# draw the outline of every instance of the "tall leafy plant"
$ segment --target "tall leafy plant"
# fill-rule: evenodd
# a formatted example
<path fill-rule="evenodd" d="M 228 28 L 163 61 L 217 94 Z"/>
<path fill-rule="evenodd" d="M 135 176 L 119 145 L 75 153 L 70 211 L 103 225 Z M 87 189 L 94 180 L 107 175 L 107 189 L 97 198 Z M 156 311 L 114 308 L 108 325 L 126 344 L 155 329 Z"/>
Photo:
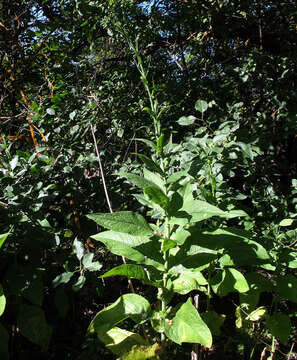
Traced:
<path fill-rule="evenodd" d="M 160 358 L 169 343 L 197 343 L 209 348 L 213 345 L 213 335 L 218 333 L 225 317 L 211 310 L 210 299 L 213 293 L 222 296 L 234 291 L 245 294 L 250 288 L 244 276 L 237 268 L 246 265 L 250 267 L 269 262 L 269 256 L 264 248 L 252 239 L 248 232 L 219 225 L 215 228 L 207 226 L 207 220 L 216 216 L 223 220 L 247 216 L 245 212 L 238 210 L 225 211 L 207 202 L 196 198 L 194 186 L 190 183 L 187 170 L 176 171 L 171 165 L 170 159 L 175 153 L 177 145 L 170 140 L 165 143 L 160 120 L 163 109 L 155 99 L 137 47 L 130 44 L 136 56 L 136 63 L 149 98 L 150 107 L 143 109 L 151 115 L 155 131 L 155 142 L 146 139 L 142 139 L 151 149 L 151 158 L 143 154 L 138 155 L 144 164 L 143 176 L 131 173 L 119 172 L 120 175 L 143 191 L 134 197 L 142 204 L 150 208 L 150 221 L 146 220 L 141 214 L 130 211 L 123 211 L 107 214 L 103 213 L 91 214 L 87 216 L 106 230 L 91 237 L 102 243 L 113 253 L 132 261 L 116 267 L 100 276 L 104 278 L 117 275 L 137 279 L 157 289 L 156 301 L 152 304 L 142 296 L 135 293 L 124 294 L 113 304 L 105 308 L 96 315 L 89 326 L 89 333 L 96 333 L 101 341 L 121 359 L 135 359 Z M 152 329 L 160 336 L 149 337 L 146 333 L 142 336 L 119 328 L 118 324 L 129 318 L 137 324 L 150 324 Z M 200 312 L 193 304 L 189 293 L 194 290 L 202 292 L 207 296 L 207 305 L 204 312 Z M 175 294 L 187 295 L 187 299 L 174 306 L 172 300 Z"/>

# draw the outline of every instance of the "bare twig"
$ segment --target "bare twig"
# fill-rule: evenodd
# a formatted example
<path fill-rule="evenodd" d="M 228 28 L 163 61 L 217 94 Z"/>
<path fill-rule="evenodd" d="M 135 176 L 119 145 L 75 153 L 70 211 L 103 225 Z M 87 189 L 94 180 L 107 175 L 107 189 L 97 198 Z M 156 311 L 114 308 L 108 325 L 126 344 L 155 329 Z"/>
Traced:
<path fill-rule="evenodd" d="M 100 154 L 98 149 L 97 142 L 92 124 L 91 123 L 90 128 L 92 133 L 94 144 L 96 151 L 101 176 L 104 190 L 110 213 L 113 213 L 113 211 L 110 200 L 106 184 L 105 179 L 104 173 L 101 160 Z M 132 292 L 135 293 L 135 291 L 133 285 L 133 284 L 130 278 L 128 278 L 128 284 Z M 122 255 L 122 260 L 124 264 L 126 264 L 126 260 Z"/>
<path fill-rule="evenodd" d="M 109 196 L 105 181 L 105 179 L 102 164 L 100 154 L 98 148 L 96 139 L 94 131 L 92 124 L 90 126 L 94 142 L 94 145 L 95 147 L 98 160 L 100 171 L 101 176 L 106 199 L 107 201 L 110 213 L 113 213 L 112 207 L 111 205 Z"/>

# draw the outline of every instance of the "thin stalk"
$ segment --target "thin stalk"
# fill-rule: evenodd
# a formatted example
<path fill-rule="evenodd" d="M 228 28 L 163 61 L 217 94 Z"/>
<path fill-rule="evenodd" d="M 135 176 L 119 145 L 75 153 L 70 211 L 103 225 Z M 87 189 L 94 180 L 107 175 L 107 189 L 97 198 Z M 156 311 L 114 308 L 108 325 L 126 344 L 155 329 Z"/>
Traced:
<path fill-rule="evenodd" d="M 105 196 L 107 201 L 110 213 L 113 213 L 113 211 L 110 200 L 106 184 L 105 179 L 103 168 L 100 155 L 97 144 L 97 142 L 92 124 L 90 126 L 93 138 L 95 148 L 99 165 L 100 172 L 102 180 Z M 130 289 L 132 293 L 135 293 L 135 290 L 132 282 L 130 278 L 128 278 L 128 284 Z M 122 255 L 122 260 L 124 264 L 126 264 L 126 260 Z"/>

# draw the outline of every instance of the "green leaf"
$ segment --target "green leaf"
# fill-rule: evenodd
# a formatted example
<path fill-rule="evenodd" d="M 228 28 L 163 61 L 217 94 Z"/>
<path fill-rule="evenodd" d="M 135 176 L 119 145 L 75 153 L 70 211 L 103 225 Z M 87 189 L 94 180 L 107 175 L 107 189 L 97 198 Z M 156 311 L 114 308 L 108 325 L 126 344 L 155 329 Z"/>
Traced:
<path fill-rule="evenodd" d="M 242 230 L 229 228 L 227 229 L 219 229 L 212 231 L 202 231 L 193 226 L 187 230 L 191 232 L 191 236 L 187 238 L 183 247 L 178 255 L 178 259 L 183 263 L 183 258 L 201 253 L 212 252 L 222 252 L 228 255 L 232 261 L 232 266 L 253 265 L 266 263 L 271 259 L 264 247 L 254 241 L 249 239 L 250 234 L 246 231 Z"/>
<path fill-rule="evenodd" d="M 65 272 L 59 275 L 54 279 L 52 283 L 54 288 L 63 283 L 68 283 L 73 275 L 75 273 L 71 272 Z"/>
<path fill-rule="evenodd" d="M 144 360 L 148 359 L 152 360 L 156 360 L 160 359 L 159 354 L 163 353 L 162 352 L 162 348 L 160 344 L 156 343 L 152 345 L 145 345 L 147 346 L 141 345 L 136 345 L 132 347 L 132 350 L 122 356 L 121 356 L 119 360 Z"/>
<path fill-rule="evenodd" d="M 97 313 L 97 314 L 92 321 L 88 329 L 88 333 L 96 332 L 99 338 L 104 342 L 104 339 L 106 339 L 106 334 L 110 329 L 114 328 L 117 324 L 130 317 L 136 322 L 140 322 L 145 319 L 150 315 L 151 309 L 149 302 L 141 296 L 136 294 L 125 294 L 118 298 L 116 302 Z"/>
<path fill-rule="evenodd" d="M 181 345 L 184 342 L 195 343 L 199 343 L 206 347 L 210 348 L 212 344 L 212 337 L 211 333 L 209 329 L 200 316 L 196 308 L 192 305 L 190 297 L 185 304 L 183 304 L 177 312 L 174 318 L 170 321 L 171 320 L 166 321 L 165 332 L 166 336 L 171 340 Z"/>
<path fill-rule="evenodd" d="M 288 274 L 289 275 L 282 276 L 277 279 L 277 284 L 276 291 L 278 292 L 282 299 L 291 301 L 297 303 L 297 279 L 294 275 Z"/>
<path fill-rule="evenodd" d="M 101 341 L 103 341 L 107 348 L 115 354 L 120 356 L 125 354 L 131 351 L 132 347 L 136 345 L 147 345 L 146 341 L 138 334 L 116 327 L 115 327 L 108 331 L 107 330 L 106 336 L 101 336 Z"/>
<path fill-rule="evenodd" d="M 157 141 L 157 151 L 159 155 L 160 153 L 160 156 L 163 152 L 164 140 L 164 134 L 161 134 Z"/>
<path fill-rule="evenodd" d="M 292 326 L 291 323 L 290 318 L 288 315 L 280 313 L 275 313 L 267 318 L 266 321 L 266 325 L 268 329 L 274 337 L 278 338 L 283 344 L 286 344 L 290 335 L 291 330 Z"/>
<path fill-rule="evenodd" d="M 136 263 L 150 265 L 160 270 L 164 270 L 163 261 L 164 261 L 161 255 L 161 245 L 156 237 L 151 238 L 143 236 L 132 236 L 132 235 L 119 232 L 107 231 L 91 236 L 93 239 L 101 242 L 105 244 L 110 251 L 114 254 L 125 257 L 136 262 Z"/>
<path fill-rule="evenodd" d="M 44 291 L 43 275 L 44 269 L 34 269 L 34 273 L 31 269 L 32 272 L 30 277 L 27 277 L 25 286 L 22 290 L 22 296 L 31 302 L 32 304 L 41 306 L 43 301 Z"/>
<path fill-rule="evenodd" d="M 206 285 L 207 285 L 207 282 L 201 272 L 193 272 L 187 271 L 189 272 L 181 273 L 178 277 L 178 278 L 172 281 L 168 281 L 168 289 L 177 293 L 184 295 L 188 293 L 193 290 L 201 290 L 201 286 Z"/>
<path fill-rule="evenodd" d="M 265 317 L 267 313 L 267 308 L 264 306 L 262 306 L 258 308 L 250 313 L 246 318 L 246 320 L 247 320 L 254 321 L 252 322 L 258 321 Z"/>
<path fill-rule="evenodd" d="M 206 202 L 199 200 L 192 200 L 185 202 L 182 207 L 181 210 L 186 212 L 192 216 L 192 221 L 195 222 L 205 220 L 214 216 L 220 216 L 225 217 L 226 213 L 222 210 Z"/>
<path fill-rule="evenodd" d="M 131 182 L 133 184 L 139 187 L 140 188 L 144 188 L 150 186 L 154 186 L 155 184 L 141 176 L 134 174 L 130 174 L 122 172 L 119 172 L 116 174 L 125 178 Z"/>
<path fill-rule="evenodd" d="M 144 168 L 143 171 L 144 176 L 147 180 L 151 182 L 153 187 L 154 186 L 159 188 L 164 192 L 166 192 L 166 184 L 163 178 L 157 173 L 149 171 L 147 168 Z"/>
<path fill-rule="evenodd" d="M 269 280 L 259 273 L 257 272 L 253 272 L 245 275 L 245 279 L 246 279 L 249 285 L 249 291 L 245 293 L 240 293 L 240 303 L 242 307 L 244 305 L 247 310 L 250 311 L 254 310 L 258 304 L 261 292 L 262 293 L 263 292 L 272 290 L 273 285 L 272 284 Z"/>
<path fill-rule="evenodd" d="M 144 143 L 149 146 L 152 150 L 156 150 L 156 146 L 155 143 L 149 140 L 140 138 L 135 138 L 135 140 L 140 141 Z"/>
<path fill-rule="evenodd" d="M 30 341 L 38 345 L 45 351 L 47 351 L 50 340 L 52 332 L 51 328 L 46 322 L 45 316 L 43 310 L 36 306 L 22 305 L 20 309 L 19 316 L 17 321 L 17 325 L 20 331 L 20 334 L 27 338 Z"/>
<path fill-rule="evenodd" d="M 141 154 L 135 154 L 141 159 L 148 169 L 153 170 L 151 171 L 156 171 L 158 173 L 163 176 L 164 173 L 163 172 L 159 165 L 158 165 L 152 160 L 146 156 Z"/>
<path fill-rule="evenodd" d="M 227 268 L 215 275 L 211 280 L 211 285 L 213 290 L 217 295 L 222 296 L 226 296 L 228 293 L 236 291 L 240 292 L 245 292 L 249 290 L 248 284 L 243 275 L 237 270 L 233 268 Z"/>
<path fill-rule="evenodd" d="M 77 238 L 76 238 L 73 243 L 73 247 L 72 245 L 73 251 L 76 255 L 79 261 L 81 260 L 84 254 L 84 247 L 82 243 L 83 242 L 78 241 Z"/>
<path fill-rule="evenodd" d="M 0 345 L 0 356 L 1 360 L 9 360 L 9 347 L 8 349 L 9 341 L 9 335 L 5 327 L 0 323 L 0 340 L 1 338 Z"/>
<path fill-rule="evenodd" d="M 201 313 L 201 316 L 203 320 L 207 325 L 209 328 L 211 332 L 211 334 L 218 336 L 221 335 L 220 327 L 221 327 L 224 322 L 226 318 L 226 315 L 222 314 L 218 314 L 214 311 L 208 311 L 204 313 Z"/>
<path fill-rule="evenodd" d="M 184 126 L 190 125 L 194 123 L 195 122 L 197 118 L 191 115 L 189 116 L 184 116 L 180 117 L 178 121 L 177 122 L 179 125 Z"/>
<path fill-rule="evenodd" d="M 72 285 L 72 288 L 74 292 L 78 291 L 84 286 L 86 279 L 84 275 L 80 275 L 76 282 Z"/>
<path fill-rule="evenodd" d="M 90 214 L 86 216 L 93 220 L 98 224 L 108 229 L 134 235 L 150 235 L 154 232 L 152 230 L 142 215 L 138 214 L 131 211 L 119 211 L 121 212 L 109 213 L 104 213 Z"/>
<path fill-rule="evenodd" d="M 147 187 L 143 190 L 144 192 L 150 199 L 152 201 L 156 204 L 160 206 L 161 208 L 166 209 L 168 206 L 169 200 L 165 194 L 164 195 L 163 191 L 155 186 L 151 186 Z"/>
<path fill-rule="evenodd" d="M 6 298 L 4 294 L 2 285 L 0 283 L 0 316 L 4 313 L 6 305 Z"/>
<path fill-rule="evenodd" d="M 204 113 L 208 108 L 208 103 L 206 101 L 202 100 L 197 100 L 195 104 L 195 109 L 202 113 Z"/>
<path fill-rule="evenodd" d="M 125 276 L 131 278 L 135 278 L 139 280 L 141 280 L 147 284 L 148 284 L 156 286 L 158 285 L 153 281 L 152 280 L 149 270 L 140 265 L 132 264 L 122 264 L 124 265 L 117 266 L 100 276 L 100 278 L 102 278 L 119 275 L 121 276 Z"/>
<path fill-rule="evenodd" d="M 283 219 L 279 224 L 279 226 L 283 226 L 284 227 L 292 225 L 292 224 L 294 221 L 294 219 L 290 219 L 286 218 L 287 219 Z"/>
<path fill-rule="evenodd" d="M 9 232 L 2 234 L 0 234 L 0 250 L 2 246 L 11 232 L 11 229 Z"/>

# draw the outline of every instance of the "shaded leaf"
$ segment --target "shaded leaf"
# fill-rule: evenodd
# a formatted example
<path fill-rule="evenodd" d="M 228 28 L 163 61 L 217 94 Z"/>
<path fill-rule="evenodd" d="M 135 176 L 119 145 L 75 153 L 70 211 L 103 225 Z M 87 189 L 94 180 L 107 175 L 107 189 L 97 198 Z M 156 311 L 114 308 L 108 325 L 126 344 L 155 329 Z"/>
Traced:
<path fill-rule="evenodd" d="M 65 272 L 59 275 L 54 279 L 52 283 L 53 283 L 53 287 L 57 287 L 59 285 L 63 283 L 68 283 L 70 280 L 73 274 L 73 272 Z"/>
<path fill-rule="evenodd" d="M 266 325 L 268 329 L 274 337 L 278 338 L 283 344 L 286 344 L 290 335 L 291 329 L 292 327 L 291 323 L 290 318 L 288 315 L 281 313 L 276 313 L 267 317 L 266 321 Z"/>
<path fill-rule="evenodd" d="M 160 206 L 161 208 L 166 209 L 168 205 L 169 201 L 169 200 L 162 190 L 154 186 L 149 186 L 144 189 L 144 192 L 150 199 L 152 201 L 156 204 Z"/>
<path fill-rule="evenodd" d="M 289 300 L 293 302 L 297 303 L 297 279 L 294 275 L 288 274 L 277 279 L 277 284 L 276 291 L 278 292 L 282 299 Z"/>
<path fill-rule="evenodd" d="M 8 348 L 9 342 L 9 335 L 5 327 L 0 323 L 0 340 L 1 338 L 0 345 L 0 356 L 1 360 L 9 360 L 9 352 Z"/>
<path fill-rule="evenodd" d="M 180 117 L 178 121 L 176 122 L 180 125 L 185 126 L 193 124 L 196 120 L 197 118 L 191 115 L 189 116 L 184 116 Z"/>
<path fill-rule="evenodd" d="M 38 345 L 45 351 L 48 349 L 49 344 L 52 332 L 51 327 L 47 324 L 44 313 L 39 307 L 35 306 L 26 305 L 22 305 L 20 310 L 19 315 L 17 322 L 20 333 L 30 341 Z"/>

